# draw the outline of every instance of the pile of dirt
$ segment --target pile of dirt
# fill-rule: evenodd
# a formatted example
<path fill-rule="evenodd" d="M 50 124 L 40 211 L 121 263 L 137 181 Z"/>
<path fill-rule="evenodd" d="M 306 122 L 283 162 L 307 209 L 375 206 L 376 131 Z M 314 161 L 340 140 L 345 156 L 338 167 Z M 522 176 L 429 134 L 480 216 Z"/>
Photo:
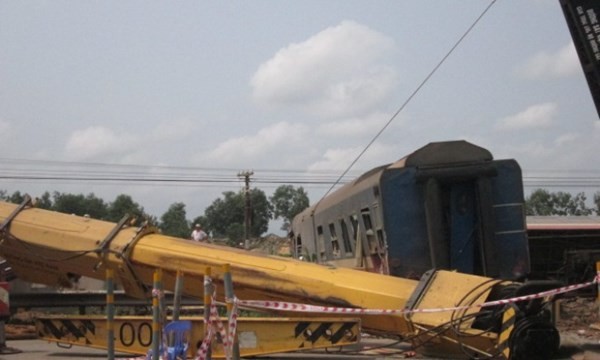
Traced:
<path fill-rule="evenodd" d="M 600 344 L 600 304 L 593 298 L 566 298 L 559 300 L 559 312 L 557 320 L 557 327 L 560 333 L 572 337 L 576 336 L 582 341 L 587 339 L 591 343 Z"/>
<path fill-rule="evenodd" d="M 286 237 L 282 237 L 272 234 L 266 236 L 259 239 L 253 241 L 250 245 L 250 250 L 266 254 L 273 255 L 284 256 L 288 257 L 291 256 L 291 240 Z"/>

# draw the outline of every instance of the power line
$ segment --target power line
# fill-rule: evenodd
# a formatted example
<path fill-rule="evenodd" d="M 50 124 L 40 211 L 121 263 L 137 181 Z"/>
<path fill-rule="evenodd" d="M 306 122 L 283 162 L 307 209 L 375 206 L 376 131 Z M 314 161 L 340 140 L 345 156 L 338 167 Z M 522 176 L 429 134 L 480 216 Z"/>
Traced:
<path fill-rule="evenodd" d="M 488 11 L 496 2 L 496 0 L 492 0 L 483 11 L 456 42 L 422 81 L 387 122 L 371 140 L 351 163 L 340 176 L 339 179 L 340 181 L 346 174 L 356 163 L 388 127 L 421 89 L 437 71 L 441 66 L 462 42 L 466 37 L 474 28 Z M 330 188 L 322 197 L 321 200 L 326 197 L 337 184 L 336 182 Z"/>
<path fill-rule="evenodd" d="M 217 184 L 240 183 L 239 179 L 186 178 L 142 177 L 111 177 L 99 176 L 95 177 L 91 176 L 49 176 L 15 175 L 0 175 L 0 180 L 26 180 L 35 182 L 56 181 L 83 182 L 104 182 L 109 183 L 113 182 L 122 183 L 169 183 L 178 184 L 182 183 L 195 184 Z M 335 180 L 313 180 L 309 179 L 303 180 L 295 180 L 291 179 L 281 179 L 277 180 L 273 179 L 264 179 L 266 180 L 256 179 L 251 182 L 258 184 L 282 184 L 315 185 L 331 185 Z"/>
<path fill-rule="evenodd" d="M 186 172 L 194 171 L 207 172 L 226 172 L 230 174 L 238 173 L 238 169 L 230 168 L 199 167 L 189 166 L 146 165 L 142 164 L 125 164 L 105 163 L 83 162 L 64 161 L 52 160 L 44 160 L 17 158 L 0 158 L 0 164 L 12 164 L 17 166 L 22 165 L 31 165 L 47 167 L 71 168 L 75 167 L 92 168 L 105 168 L 96 171 L 105 171 L 106 168 L 125 169 L 129 169 L 134 168 L 149 171 L 158 171 L 171 172 L 177 170 L 182 170 Z M 329 170 L 284 169 L 259 168 L 254 170 L 259 173 L 282 173 L 287 174 L 300 173 L 298 174 L 307 173 L 325 175 L 337 175 L 339 171 L 335 169 Z"/>
<path fill-rule="evenodd" d="M 55 182 L 87 182 L 124 184 L 129 183 L 163 185 L 174 184 L 184 184 L 190 186 L 197 186 L 239 184 L 241 179 L 233 173 L 222 173 L 228 169 L 221 169 L 207 173 L 199 173 L 195 171 L 183 171 L 195 168 L 183 168 L 175 173 L 160 173 L 133 171 L 121 171 L 117 172 L 82 169 L 66 169 L 62 168 L 45 170 L 37 168 L 15 168 L 3 169 L 0 165 L 0 181 Z M 596 170 L 577 169 L 570 171 L 578 175 L 572 176 L 561 175 L 545 176 L 523 176 L 523 182 L 526 187 L 538 186 L 569 187 L 585 186 L 589 187 L 600 186 L 600 175 L 582 175 L 600 172 Z M 299 173 L 293 174 L 289 173 L 281 174 L 273 174 L 269 176 L 258 175 L 251 179 L 253 183 L 265 185 L 288 184 L 293 184 L 306 186 L 311 185 L 342 185 L 356 178 L 349 176 L 340 182 L 339 177 L 329 175 L 315 175 L 311 173 Z M 558 170 L 548 172 L 561 173 L 566 171 Z"/>

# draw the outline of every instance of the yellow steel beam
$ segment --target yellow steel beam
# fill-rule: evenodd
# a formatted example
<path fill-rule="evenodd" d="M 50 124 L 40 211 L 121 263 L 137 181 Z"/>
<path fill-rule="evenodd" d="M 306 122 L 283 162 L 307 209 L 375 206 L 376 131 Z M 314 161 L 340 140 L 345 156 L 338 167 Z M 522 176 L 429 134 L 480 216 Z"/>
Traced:
<path fill-rule="evenodd" d="M 239 318 L 237 331 L 241 356 L 250 356 L 342 346 L 358 343 L 360 339 L 360 321 L 356 319 L 324 318 L 313 319 L 265 318 Z M 105 317 L 96 316 L 54 316 L 36 318 L 36 329 L 39 337 L 52 342 L 104 349 L 107 347 L 107 330 Z M 151 347 L 152 339 L 152 319 L 148 317 L 115 317 L 115 351 L 136 354 L 146 354 Z M 183 317 L 179 320 L 192 320 L 192 327 L 189 337 L 188 357 L 194 357 L 204 337 L 203 317 Z M 212 344 L 213 358 L 224 358 L 223 342 L 215 338 Z"/>
<path fill-rule="evenodd" d="M 421 296 L 410 306 L 414 309 L 466 308 L 440 312 L 416 312 L 407 314 L 406 318 L 414 328 L 414 343 L 421 347 L 421 352 L 434 356 L 453 357 L 464 357 L 465 351 L 472 351 L 492 357 L 497 351 L 497 334 L 471 328 L 480 309 L 477 305 L 484 303 L 488 297 L 493 286 L 500 282 L 479 276 L 446 271 L 438 271 L 433 273 L 425 289 L 421 292 Z M 451 303 L 448 299 L 453 299 Z"/>
<path fill-rule="evenodd" d="M 372 308 L 401 309 L 417 285 L 416 281 L 342 268 L 328 267 L 287 258 L 263 255 L 232 248 L 194 242 L 144 231 L 136 228 L 124 228 L 108 243 L 104 253 L 99 246 L 116 225 L 112 223 L 33 208 L 29 208 L 19 213 L 11 223 L 0 244 L 0 255 L 9 261 L 15 272 L 22 279 L 39 283 L 68 285 L 69 274 L 77 274 L 103 280 L 106 267 L 114 269 L 116 281 L 122 284 L 127 293 L 142 296 L 147 295 L 145 286 L 152 284 L 153 271 L 158 268 L 162 269 L 164 289 L 173 290 L 177 271 L 185 272 L 184 294 L 202 297 L 203 277 L 207 267 L 211 267 L 216 282 L 222 281 L 222 264 L 230 264 L 236 295 L 242 299 L 262 299 L 299 302 L 332 306 Z M 403 334 L 409 329 L 401 316 L 387 316 L 363 318 L 363 327 L 388 333 Z M 17 205 L 0 202 L 0 219 L 4 219 L 15 209 Z M 222 284 L 218 284 L 218 289 L 223 290 Z"/>
<path fill-rule="evenodd" d="M 328 267 L 287 258 L 262 255 L 242 250 L 195 242 L 162 235 L 145 228 L 129 228 L 116 229 L 113 223 L 32 208 L 27 208 L 16 215 L 2 234 L 0 245 L 0 256 L 6 258 L 20 278 L 34 282 L 69 285 L 69 277 L 74 274 L 103 279 L 105 269 L 114 269 L 116 279 L 130 295 L 149 296 L 148 288 L 152 283 L 154 269 L 162 269 L 165 290 L 173 290 L 178 270 L 186 274 L 183 294 L 201 297 L 203 292 L 203 275 L 210 270 L 220 292 L 223 288 L 223 265 L 229 263 L 237 297 L 248 300 L 257 299 L 298 302 L 318 305 L 374 309 L 402 309 L 409 304 L 413 308 L 453 306 L 462 302 L 465 292 L 491 279 L 462 274 L 439 271 L 428 289 L 417 289 L 418 281 L 343 268 Z M 370 331 L 414 339 L 418 345 L 424 337 L 426 344 L 442 348 L 471 348 L 486 353 L 498 334 L 447 326 L 449 314 L 442 314 L 405 316 L 387 313 L 360 316 L 363 328 Z M 0 220 L 9 219 L 18 206 L 0 201 Z M 471 300 L 474 305 L 483 301 L 486 293 Z M 413 293 L 422 294 L 415 303 Z M 459 336 L 457 332 L 464 331 L 467 336 Z M 217 296 L 223 299 L 222 291 Z"/>

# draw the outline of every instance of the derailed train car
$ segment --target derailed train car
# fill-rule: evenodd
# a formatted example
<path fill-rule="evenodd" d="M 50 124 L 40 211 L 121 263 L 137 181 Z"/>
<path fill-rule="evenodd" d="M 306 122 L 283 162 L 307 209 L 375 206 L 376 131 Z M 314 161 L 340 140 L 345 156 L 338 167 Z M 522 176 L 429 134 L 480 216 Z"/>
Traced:
<path fill-rule="evenodd" d="M 396 162 L 375 168 L 305 210 L 293 219 L 291 234 L 295 256 L 304 260 L 365 269 L 369 271 L 407 278 L 418 278 L 429 269 L 452 269 L 460 272 L 507 279 L 519 279 L 530 271 L 521 169 L 515 160 L 494 160 L 488 150 L 464 141 L 430 143 Z"/>

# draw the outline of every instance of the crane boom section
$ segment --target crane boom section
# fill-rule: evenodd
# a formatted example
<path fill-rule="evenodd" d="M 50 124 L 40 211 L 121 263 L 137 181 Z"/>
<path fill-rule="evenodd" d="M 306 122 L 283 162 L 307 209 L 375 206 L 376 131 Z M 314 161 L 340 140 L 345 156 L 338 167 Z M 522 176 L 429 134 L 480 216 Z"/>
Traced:
<path fill-rule="evenodd" d="M 402 309 L 417 286 L 417 281 L 380 275 L 351 269 L 328 267 L 287 258 L 263 255 L 232 248 L 194 242 L 150 232 L 140 228 L 124 227 L 115 232 L 115 224 L 83 217 L 53 212 L 35 208 L 26 208 L 14 216 L 9 225 L 4 231 L 0 245 L 0 255 L 8 260 L 20 278 L 37 283 L 69 285 L 69 279 L 78 274 L 103 280 L 106 268 L 114 269 L 118 281 L 128 293 L 140 296 L 147 295 L 154 269 L 162 269 L 165 289 L 173 290 L 177 270 L 184 272 L 186 276 L 184 293 L 193 296 L 202 296 L 203 276 L 210 266 L 216 282 L 221 281 L 221 265 L 230 264 L 237 297 L 244 299 L 258 299 L 301 302 L 321 305 L 365 308 Z M 363 318 L 363 327 L 378 331 L 399 334 L 410 332 L 409 325 L 401 316 L 387 315 Z M 18 206 L 0 201 L 0 220 L 9 219 Z"/>

